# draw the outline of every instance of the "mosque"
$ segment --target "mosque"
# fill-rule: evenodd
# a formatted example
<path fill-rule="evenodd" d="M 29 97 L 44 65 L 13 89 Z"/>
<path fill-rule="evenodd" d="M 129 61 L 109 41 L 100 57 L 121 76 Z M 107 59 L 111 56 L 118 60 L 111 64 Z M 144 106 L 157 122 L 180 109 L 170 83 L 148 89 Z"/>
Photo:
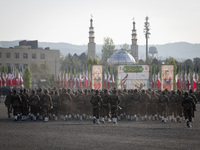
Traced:
<path fill-rule="evenodd" d="M 110 57 L 107 61 L 108 64 L 111 65 L 132 65 L 138 63 L 138 53 L 137 36 L 135 26 L 135 22 L 133 19 L 133 26 L 132 35 L 132 40 L 131 49 L 130 53 L 129 53 L 123 49 L 121 49 L 117 51 L 113 54 Z M 96 56 L 96 45 L 95 40 L 93 23 L 93 19 L 91 18 L 90 20 L 89 35 L 88 51 L 87 56 L 90 57 L 95 58 Z"/>

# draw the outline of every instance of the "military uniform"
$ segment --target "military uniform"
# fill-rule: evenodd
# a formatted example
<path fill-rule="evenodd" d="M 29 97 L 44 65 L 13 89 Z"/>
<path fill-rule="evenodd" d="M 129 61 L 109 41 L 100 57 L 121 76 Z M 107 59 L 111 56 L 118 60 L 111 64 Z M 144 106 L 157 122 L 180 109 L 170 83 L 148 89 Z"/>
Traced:
<path fill-rule="evenodd" d="M 38 108 L 38 104 L 40 100 L 39 96 L 36 94 L 34 90 L 33 89 L 32 94 L 30 97 L 29 102 L 31 116 L 31 120 L 35 120 L 36 122 L 36 117 L 39 109 Z"/>
<path fill-rule="evenodd" d="M 152 115 L 152 120 L 157 120 L 158 116 L 158 103 L 159 99 L 156 94 L 154 90 L 152 93 L 150 104 L 149 106 L 150 110 L 150 114 Z"/>
<path fill-rule="evenodd" d="M 53 117 L 56 121 L 57 120 L 60 113 L 61 108 L 61 104 L 59 95 L 58 91 L 54 91 L 56 92 L 52 95 L 53 110 Z"/>
<path fill-rule="evenodd" d="M 133 101 L 132 105 L 133 113 L 134 116 L 133 116 L 136 121 L 138 121 L 138 119 L 140 115 L 140 111 L 141 97 L 140 93 L 136 90 L 135 89 L 133 97 Z"/>
<path fill-rule="evenodd" d="M 150 95 L 148 93 L 147 94 L 145 90 L 143 90 L 141 96 L 141 100 L 140 111 L 142 118 L 142 120 L 147 120 L 147 117 L 148 113 L 147 114 L 148 110 L 147 112 L 148 108 L 148 105 L 151 99 Z"/>
<path fill-rule="evenodd" d="M 167 121 L 167 117 L 168 107 L 170 102 L 168 97 L 165 95 L 165 91 L 164 90 L 162 94 L 159 98 L 159 113 L 161 116 L 162 122 L 166 123 Z"/>
<path fill-rule="evenodd" d="M 194 100 L 193 101 L 192 97 L 188 96 L 188 94 L 186 91 L 185 96 L 183 100 L 182 105 L 184 109 L 184 115 L 187 122 L 187 126 L 189 127 L 193 127 L 191 125 L 193 113 L 193 110 L 196 110 L 196 108 Z"/>
<path fill-rule="evenodd" d="M 105 116 L 109 117 L 108 118 L 109 123 L 110 121 L 110 106 L 109 99 L 110 97 L 107 91 L 108 90 L 105 90 L 101 97 L 102 98 L 101 111 L 102 121 L 104 124 L 105 120 Z"/>
<path fill-rule="evenodd" d="M 11 117 L 10 113 L 12 112 L 12 107 L 11 100 L 12 94 L 11 96 L 11 91 L 8 92 L 10 93 L 6 96 L 5 105 L 7 107 L 7 111 L 8 117 L 9 119 Z"/>
<path fill-rule="evenodd" d="M 16 121 L 20 119 L 19 116 L 20 118 L 20 112 L 21 98 L 17 93 L 15 89 L 13 92 L 13 95 L 11 97 L 11 103 L 13 108 L 13 112 L 14 120 Z"/>
<path fill-rule="evenodd" d="M 93 111 L 93 122 L 94 124 L 97 120 L 97 124 L 101 123 L 99 122 L 100 110 L 100 106 L 102 102 L 100 95 L 98 94 L 98 90 L 97 90 L 95 95 L 93 95 L 90 101 L 92 105 Z"/>
<path fill-rule="evenodd" d="M 22 120 L 26 120 L 29 112 L 28 95 L 23 92 L 25 91 L 26 93 L 26 90 L 23 91 L 22 89 L 20 92 L 21 102 L 21 106 Z"/>
<path fill-rule="evenodd" d="M 111 112 L 113 123 L 117 123 L 117 118 L 118 106 L 120 102 L 120 100 L 116 93 L 116 90 L 114 89 L 112 94 L 110 96 L 110 100 Z"/>

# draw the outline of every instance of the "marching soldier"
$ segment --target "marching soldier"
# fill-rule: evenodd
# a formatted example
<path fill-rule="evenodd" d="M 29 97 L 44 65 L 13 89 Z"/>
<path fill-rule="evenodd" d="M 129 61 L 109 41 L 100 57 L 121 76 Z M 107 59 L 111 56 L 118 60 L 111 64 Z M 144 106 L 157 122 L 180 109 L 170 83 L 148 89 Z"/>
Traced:
<path fill-rule="evenodd" d="M 150 107 L 150 112 L 152 116 L 152 120 L 157 120 L 158 114 L 158 102 L 159 98 L 157 96 L 155 91 L 152 91 L 152 94 L 149 109 Z"/>
<path fill-rule="evenodd" d="M 120 100 L 118 96 L 117 97 L 117 92 L 115 88 L 114 87 L 112 94 L 110 95 L 110 99 L 111 111 L 113 123 L 117 124 L 115 123 L 117 123 L 117 118 L 118 106 L 120 102 Z"/>
<path fill-rule="evenodd" d="M 162 122 L 166 123 L 167 121 L 167 117 L 168 107 L 170 102 L 168 97 L 165 95 L 166 93 L 167 92 L 163 91 L 161 96 L 159 98 L 159 113 L 161 116 Z"/>
<path fill-rule="evenodd" d="M 21 106 L 22 120 L 26 120 L 29 112 L 28 98 L 26 94 L 24 94 L 24 90 L 26 93 L 26 89 L 23 90 L 22 88 L 20 91 L 21 103 L 22 101 Z"/>
<path fill-rule="evenodd" d="M 184 115 L 187 122 L 187 126 L 190 128 L 192 127 L 191 122 L 192 122 L 193 112 L 194 111 L 196 111 L 196 108 L 194 100 L 193 101 L 192 97 L 189 96 L 187 92 L 185 92 L 185 96 L 183 100 L 182 105 L 184 109 Z"/>
<path fill-rule="evenodd" d="M 178 99 L 178 95 L 174 93 L 176 92 L 174 91 L 172 91 L 170 97 L 169 96 L 170 101 L 169 112 L 170 117 L 169 115 L 170 118 L 168 119 L 175 122 L 177 122 L 177 113 Z"/>
<path fill-rule="evenodd" d="M 62 93 L 60 96 L 61 103 L 61 107 L 62 115 L 64 115 L 64 120 L 71 119 L 71 109 L 70 111 L 71 107 L 71 104 L 72 100 L 71 96 L 67 93 L 66 89 L 64 89 L 63 88 Z"/>
<path fill-rule="evenodd" d="M 133 116 L 131 116 L 132 114 L 132 102 L 133 96 L 130 90 L 127 91 L 129 92 L 125 95 L 126 99 L 126 103 L 125 101 L 127 109 L 127 119 L 129 120 L 133 119 Z"/>
<path fill-rule="evenodd" d="M 58 91 L 53 91 L 52 99 L 53 107 L 53 118 L 54 120 L 58 120 L 59 112 L 60 114 L 61 104 L 60 99 Z"/>
<path fill-rule="evenodd" d="M 102 102 L 101 98 L 99 94 L 99 92 L 100 91 L 96 90 L 95 95 L 93 95 L 90 101 L 92 105 L 93 109 L 93 123 L 97 122 L 95 123 L 100 124 L 99 120 L 100 112 L 100 106 Z"/>
<path fill-rule="evenodd" d="M 7 96 L 6 95 L 5 106 L 7 107 L 7 111 L 8 117 L 9 119 L 11 117 L 10 113 L 12 112 L 12 106 L 11 101 L 12 93 L 10 89 L 9 92 Z"/>
<path fill-rule="evenodd" d="M 21 97 L 18 95 L 16 90 L 13 90 L 13 95 L 11 97 L 11 103 L 13 108 L 13 112 L 14 120 L 17 121 L 21 118 L 19 118 L 20 116 L 20 111 Z"/>
<path fill-rule="evenodd" d="M 53 109 L 52 100 L 51 96 L 48 94 L 48 90 L 46 88 L 44 91 L 44 95 L 43 95 L 41 100 L 40 101 L 40 107 L 43 119 L 45 120 L 43 121 L 49 121 L 49 116 L 48 118 L 49 114 L 49 110 L 52 109 Z"/>
<path fill-rule="evenodd" d="M 191 88 L 189 91 L 189 96 L 192 97 L 193 101 L 194 99 L 195 105 L 196 105 L 198 101 L 198 100 L 194 94 L 193 95 L 193 90 Z M 192 116 L 192 122 L 194 122 L 194 111 L 193 109 Z"/>
<path fill-rule="evenodd" d="M 177 90 L 177 96 L 178 94 L 177 99 L 177 118 L 178 120 L 177 121 L 181 123 L 183 118 L 182 119 L 183 115 L 183 106 L 182 108 L 183 97 L 182 92 L 179 90 Z"/>
<path fill-rule="evenodd" d="M 32 120 L 36 121 L 37 112 L 39 109 L 38 108 L 38 104 L 40 100 L 39 96 L 36 94 L 35 90 L 32 90 L 32 95 L 30 97 L 29 103 L 30 107 L 31 119 Z"/>
<path fill-rule="evenodd" d="M 133 99 L 133 103 L 132 107 L 135 121 L 138 121 L 138 118 L 140 114 L 140 110 L 141 96 L 137 89 L 135 89 L 134 92 Z"/>
<path fill-rule="evenodd" d="M 149 94 L 146 94 L 148 93 L 144 90 L 142 90 L 141 99 L 140 111 L 142 118 L 142 120 L 147 120 L 147 108 L 148 110 L 147 106 L 148 108 L 147 104 L 150 102 L 151 98 Z"/>
<path fill-rule="evenodd" d="M 101 113 L 102 117 L 102 121 L 104 124 L 105 120 L 105 117 L 108 117 L 108 122 L 111 122 L 110 115 L 110 110 L 109 97 L 108 90 L 106 89 L 104 89 L 104 93 L 102 95 L 102 102 L 101 106 L 102 110 L 101 108 L 102 115 Z"/>

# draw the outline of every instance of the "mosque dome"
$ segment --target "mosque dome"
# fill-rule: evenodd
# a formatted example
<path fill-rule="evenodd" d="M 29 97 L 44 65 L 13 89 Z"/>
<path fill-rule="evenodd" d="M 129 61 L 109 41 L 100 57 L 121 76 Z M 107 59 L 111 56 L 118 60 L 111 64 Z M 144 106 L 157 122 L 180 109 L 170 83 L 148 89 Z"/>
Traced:
<path fill-rule="evenodd" d="M 123 49 L 121 49 L 115 52 L 115 53 L 111 55 L 109 59 L 107 61 L 108 64 L 111 65 L 131 65 L 135 64 L 135 60 L 133 56 Z"/>

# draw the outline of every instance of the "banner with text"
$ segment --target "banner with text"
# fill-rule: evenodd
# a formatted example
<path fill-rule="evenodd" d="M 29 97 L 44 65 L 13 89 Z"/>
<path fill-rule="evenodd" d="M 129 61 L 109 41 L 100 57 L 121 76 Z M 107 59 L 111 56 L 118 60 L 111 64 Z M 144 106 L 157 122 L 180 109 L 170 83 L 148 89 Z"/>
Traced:
<path fill-rule="evenodd" d="M 149 87 L 149 66 L 147 65 L 130 65 L 124 66 L 118 66 L 118 89 L 137 89 L 141 90 L 144 89 L 148 89 Z"/>

